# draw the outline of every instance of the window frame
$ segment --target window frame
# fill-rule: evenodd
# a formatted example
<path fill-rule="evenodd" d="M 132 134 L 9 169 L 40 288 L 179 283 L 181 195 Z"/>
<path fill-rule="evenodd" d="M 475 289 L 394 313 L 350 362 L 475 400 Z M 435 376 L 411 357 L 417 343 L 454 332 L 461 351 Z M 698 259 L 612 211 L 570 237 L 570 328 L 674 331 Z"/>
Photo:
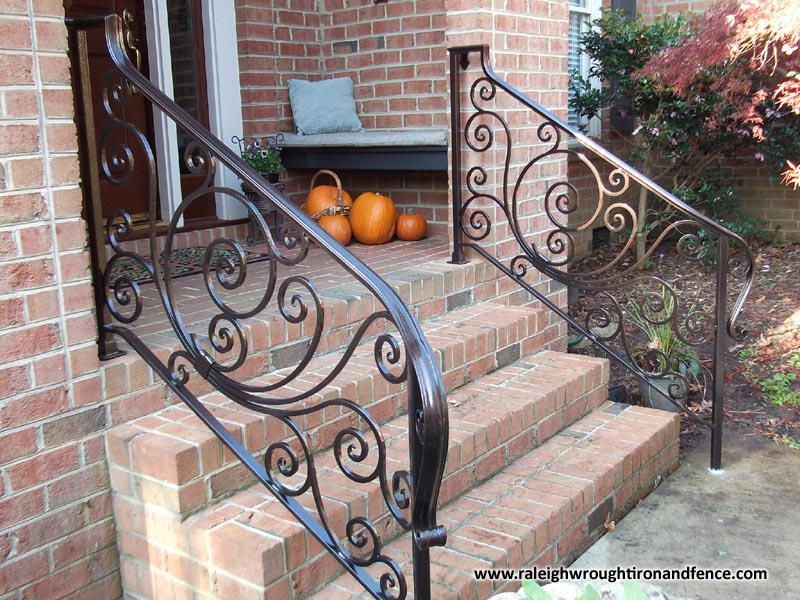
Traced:
<path fill-rule="evenodd" d="M 594 20 L 600 18 L 603 0 L 568 0 L 569 13 L 568 20 L 568 30 L 571 30 L 573 14 L 579 14 L 583 17 L 581 21 L 582 25 L 578 38 L 582 36 Z M 593 137 L 599 137 L 601 133 L 601 121 L 598 115 L 590 119 L 583 118 L 579 123 L 572 122 L 568 111 L 567 122 L 574 127 L 582 127 L 588 123 L 586 130 L 587 134 Z M 585 53 L 578 53 L 578 60 L 579 66 L 578 70 L 582 77 L 589 78 L 590 60 Z M 568 39 L 568 77 L 571 77 L 572 69 L 569 69 L 569 64 L 573 53 L 572 38 L 569 34 Z M 591 82 L 592 86 L 599 89 L 601 83 L 598 78 L 593 78 Z M 578 48 L 573 48 L 577 52 Z"/>

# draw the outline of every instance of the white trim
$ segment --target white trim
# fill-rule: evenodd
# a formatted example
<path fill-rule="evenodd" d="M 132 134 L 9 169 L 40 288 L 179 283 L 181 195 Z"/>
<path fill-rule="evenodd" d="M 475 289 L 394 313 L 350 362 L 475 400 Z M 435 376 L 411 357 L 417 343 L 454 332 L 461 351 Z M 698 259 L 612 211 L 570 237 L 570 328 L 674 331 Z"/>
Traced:
<path fill-rule="evenodd" d="M 242 112 L 235 10 L 233 2 L 204 2 L 202 19 L 204 28 L 205 57 L 208 97 L 210 130 L 225 144 L 231 144 L 232 136 L 242 136 Z M 218 194 L 216 199 L 217 215 L 223 219 L 234 219 L 247 217 L 246 209 L 239 203 L 222 194 Z M 239 178 L 218 163 L 216 184 L 233 189 L 239 189 Z"/>
<path fill-rule="evenodd" d="M 154 110 L 154 150 L 156 158 L 161 214 L 164 221 L 170 221 L 182 198 L 177 138 L 177 128 L 174 122 L 158 110 Z M 157 0 L 149 0 L 144 3 L 150 80 L 169 97 L 174 98 L 171 61 L 171 55 L 166 4 Z M 181 219 L 178 226 L 183 224 Z"/>
<path fill-rule="evenodd" d="M 223 143 L 229 143 L 233 135 L 242 135 L 242 117 L 235 12 L 232 2 L 203 2 L 204 41 L 210 129 Z M 154 150 L 156 154 L 162 219 L 169 221 L 182 200 L 179 153 L 177 139 L 177 126 L 159 110 L 154 110 Z M 170 44 L 166 3 L 158 0 L 145 0 L 145 13 L 150 79 L 169 97 L 174 99 Z M 237 202 L 219 193 L 216 200 L 216 215 L 222 219 L 235 219 L 247 216 L 246 210 Z M 219 164 L 215 184 L 238 189 L 238 178 Z"/>

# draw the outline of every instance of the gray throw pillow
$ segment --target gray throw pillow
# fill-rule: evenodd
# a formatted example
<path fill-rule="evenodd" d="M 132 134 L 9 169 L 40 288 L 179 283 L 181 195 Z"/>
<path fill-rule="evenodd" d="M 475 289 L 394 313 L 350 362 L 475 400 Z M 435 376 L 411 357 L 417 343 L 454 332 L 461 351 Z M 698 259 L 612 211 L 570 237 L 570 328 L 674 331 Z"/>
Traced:
<path fill-rule="evenodd" d="M 349 78 L 335 78 L 315 82 L 293 79 L 288 80 L 290 101 L 297 133 L 303 135 L 345 132 L 359 132 L 364 130 L 357 113 L 353 93 L 353 81 Z"/>

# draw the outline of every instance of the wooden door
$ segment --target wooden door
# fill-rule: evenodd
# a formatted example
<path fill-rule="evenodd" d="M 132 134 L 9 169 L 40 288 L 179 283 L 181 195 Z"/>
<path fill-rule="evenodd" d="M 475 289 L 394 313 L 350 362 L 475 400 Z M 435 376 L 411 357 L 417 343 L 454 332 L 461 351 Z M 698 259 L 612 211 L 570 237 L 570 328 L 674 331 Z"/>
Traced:
<path fill-rule="evenodd" d="M 81 84 L 84 88 L 84 103 L 87 113 L 85 118 L 92 118 L 91 128 L 84 124 L 84 128 L 94 139 L 86 140 L 86 144 L 93 146 L 81 160 L 95 160 L 103 221 L 115 208 L 127 211 L 136 223 L 145 222 L 149 214 L 147 153 L 130 133 L 122 128 L 111 128 L 113 122 L 104 108 L 103 99 L 104 78 L 108 72 L 114 68 L 106 47 L 103 27 L 94 27 L 86 30 L 88 75 Z M 143 4 L 141 0 L 65 0 L 66 16 L 76 18 L 105 15 L 114 12 L 123 17 L 129 32 L 128 39 L 132 58 L 137 61 L 143 73 L 147 75 L 147 50 L 145 33 Z M 115 106 L 114 111 L 119 118 L 130 123 L 140 130 L 149 140 L 153 140 L 152 112 L 147 102 L 139 95 L 133 95 L 124 106 Z M 126 166 L 113 160 L 114 149 L 129 148 L 132 159 L 132 177 L 127 181 L 125 175 Z M 107 165 L 110 177 L 125 181 L 125 185 L 115 185 L 103 171 L 103 162 Z M 101 148 L 101 139 L 105 132 L 108 138 Z M 90 172 L 84 167 L 84 173 Z M 76 92 L 80 86 L 75 85 Z"/>
<path fill-rule="evenodd" d="M 105 110 L 102 99 L 105 73 L 114 68 L 106 49 L 103 28 L 92 28 L 87 31 L 88 64 L 91 108 L 87 108 L 92 117 L 91 127 L 94 137 L 93 142 L 97 165 L 101 212 L 104 220 L 113 210 L 123 209 L 131 215 L 135 224 L 145 224 L 149 217 L 148 172 L 147 164 L 150 157 L 130 133 L 121 128 L 115 128 L 102 149 L 99 144 L 104 133 L 113 124 Z M 172 64 L 176 101 L 204 124 L 208 126 L 208 116 L 200 0 L 167 0 L 170 30 L 170 44 L 173 55 Z M 129 50 L 129 54 L 144 75 L 149 76 L 144 6 L 144 0 L 65 0 L 66 16 L 75 18 L 106 15 L 112 13 L 120 14 L 126 29 L 125 37 Z M 134 94 L 123 107 L 115 107 L 115 113 L 122 119 L 132 124 L 145 135 L 156 159 L 152 106 L 139 94 Z M 133 167 L 132 177 L 121 186 L 112 184 L 102 171 L 104 152 L 116 146 L 130 147 Z M 203 178 L 189 173 L 182 154 L 188 142 L 187 137 L 179 131 L 178 136 L 181 170 L 181 189 L 184 196 L 198 187 Z M 184 215 L 185 220 L 210 218 L 215 216 L 215 204 L 212 196 L 195 202 Z M 124 167 L 110 166 L 111 176 L 122 176 Z M 160 218 L 160 202 L 156 201 L 156 218 Z"/>

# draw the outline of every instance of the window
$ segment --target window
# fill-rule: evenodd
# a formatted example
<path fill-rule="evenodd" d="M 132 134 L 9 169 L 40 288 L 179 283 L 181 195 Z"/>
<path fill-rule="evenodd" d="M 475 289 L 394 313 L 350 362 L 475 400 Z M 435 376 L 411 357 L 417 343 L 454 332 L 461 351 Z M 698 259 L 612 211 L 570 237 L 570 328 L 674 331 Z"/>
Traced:
<path fill-rule="evenodd" d="M 569 0 L 569 37 L 568 74 L 577 71 L 584 78 L 588 77 L 589 67 L 589 58 L 579 52 L 580 39 L 583 34 L 588 31 L 591 21 L 600 17 L 601 0 Z M 573 109 L 569 107 L 568 116 L 568 123 L 576 128 L 583 124 Z M 595 118 L 589 125 L 589 134 L 594 135 L 599 135 L 599 120 Z M 570 90 L 569 99 L 573 98 L 573 94 Z"/>

